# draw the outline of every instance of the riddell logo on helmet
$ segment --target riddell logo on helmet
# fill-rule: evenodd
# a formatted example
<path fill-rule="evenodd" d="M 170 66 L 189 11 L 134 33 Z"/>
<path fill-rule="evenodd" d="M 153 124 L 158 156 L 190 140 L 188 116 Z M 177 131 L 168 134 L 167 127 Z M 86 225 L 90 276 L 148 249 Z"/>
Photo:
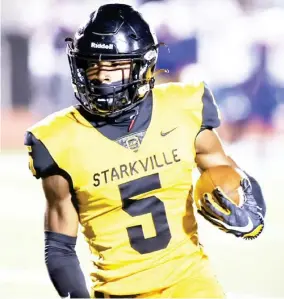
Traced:
<path fill-rule="evenodd" d="M 103 49 L 107 49 L 112 50 L 113 48 L 113 44 L 109 44 L 99 43 L 91 42 L 91 47 L 94 48 Z"/>

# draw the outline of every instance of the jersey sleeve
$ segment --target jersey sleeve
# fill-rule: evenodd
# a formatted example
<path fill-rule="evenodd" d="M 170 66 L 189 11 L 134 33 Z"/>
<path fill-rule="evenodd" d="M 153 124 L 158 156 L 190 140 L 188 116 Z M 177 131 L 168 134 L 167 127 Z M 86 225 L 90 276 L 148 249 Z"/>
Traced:
<path fill-rule="evenodd" d="M 220 126 L 220 113 L 211 90 L 209 88 L 205 83 L 204 85 L 204 91 L 202 97 L 203 108 L 202 111 L 202 119 L 201 130 L 208 129 L 216 128 Z"/>
<path fill-rule="evenodd" d="M 58 174 L 59 167 L 58 166 L 47 149 L 42 142 L 35 137 L 31 132 L 26 132 L 25 137 L 24 143 L 27 148 L 29 156 L 29 168 L 33 175 L 37 179 L 46 177 L 52 175 Z"/>

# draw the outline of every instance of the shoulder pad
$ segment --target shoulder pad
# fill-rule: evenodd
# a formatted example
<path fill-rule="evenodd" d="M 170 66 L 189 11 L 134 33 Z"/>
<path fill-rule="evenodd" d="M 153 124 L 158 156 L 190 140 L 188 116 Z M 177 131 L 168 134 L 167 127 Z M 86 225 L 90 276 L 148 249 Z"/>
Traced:
<path fill-rule="evenodd" d="M 54 113 L 48 116 L 27 129 L 27 131 L 32 132 L 35 137 L 40 140 L 42 140 L 47 137 L 52 133 L 53 134 L 57 134 L 64 133 L 66 132 L 63 132 L 66 125 L 66 124 L 70 123 L 71 120 L 75 120 L 71 117 L 70 117 L 72 113 L 76 113 L 76 109 L 72 106 Z"/>
<path fill-rule="evenodd" d="M 176 106 L 189 113 L 193 113 L 197 116 L 201 123 L 201 128 L 217 128 L 220 124 L 220 115 L 219 110 L 216 103 L 213 95 L 209 87 L 203 82 L 197 80 L 196 82 L 184 83 L 177 82 L 158 85 L 154 89 L 154 93 L 157 99 L 163 101 L 168 101 L 174 109 Z"/>

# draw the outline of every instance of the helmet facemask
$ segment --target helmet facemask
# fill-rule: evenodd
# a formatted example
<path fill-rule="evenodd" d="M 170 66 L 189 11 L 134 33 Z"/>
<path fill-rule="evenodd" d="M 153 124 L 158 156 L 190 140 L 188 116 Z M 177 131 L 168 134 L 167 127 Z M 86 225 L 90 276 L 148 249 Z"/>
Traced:
<path fill-rule="evenodd" d="M 115 117 L 126 111 L 130 110 L 144 99 L 149 92 L 154 86 L 154 71 L 157 60 L 157 46 L 152 47 L 143 54 L 129 55 L 101 55 L 87 56 L 76 53 L 72 48 L 73 43 L 69 43 L 67 47 L 67 53 L 71 70 L 72 80 L 75 96 L 87 111 L 95 115 L 103 117 Z M 88 72 L 92 66 L 97 65 L 101 62 L 121 63 L 126 61 L 130 63 L 129 78 L 124 78 L 122 69 L 122 76 L 121 81 L 106 83 L 102 83 L 98 80 L 91 80 Z"/>

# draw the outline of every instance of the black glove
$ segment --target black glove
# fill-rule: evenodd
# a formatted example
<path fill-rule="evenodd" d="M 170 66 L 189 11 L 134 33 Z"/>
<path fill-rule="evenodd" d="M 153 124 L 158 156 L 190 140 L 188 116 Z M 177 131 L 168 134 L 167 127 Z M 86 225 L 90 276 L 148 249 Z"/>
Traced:
<path fill-rule="evenodd" d="M 201 204 L 198 211 L 202 216 L 220 229 L 228 233 L 231 233 L 238 237 L 241 237 L 245 239 L 253 239 L 259 236 L 264 227 L 264 210 L 258 205 L 252 192 L 252 187 L 248 179 L 244 178 L 241 182 L 241 186 L 243 191 L 244 201 L 243 205 L 239 207 L 229 198 L 224 194 L 220 188 L 216 188 L 213 192 L 214 199 L 211 194 L 204 194 L 204 196 L 201 200 Z"/>

